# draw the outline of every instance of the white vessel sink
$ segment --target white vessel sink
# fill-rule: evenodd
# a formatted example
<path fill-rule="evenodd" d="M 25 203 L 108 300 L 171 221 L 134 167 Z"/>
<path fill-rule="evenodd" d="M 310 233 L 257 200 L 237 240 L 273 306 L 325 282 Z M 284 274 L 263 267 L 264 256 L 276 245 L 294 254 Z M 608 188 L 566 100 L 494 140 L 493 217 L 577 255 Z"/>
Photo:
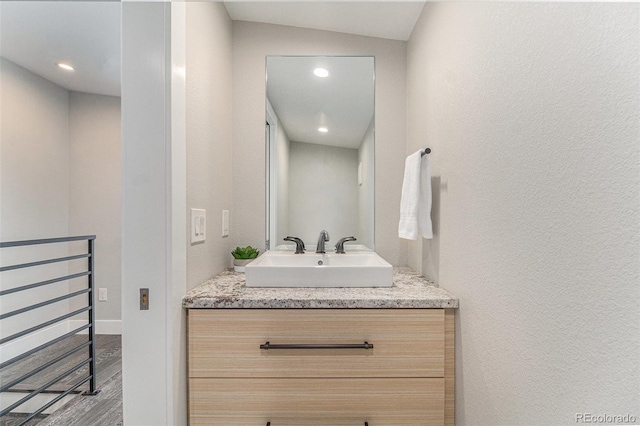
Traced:
<path fill-rule="evenodd" d="M 374 252 L 348 252 L 344 254 L 329 253 L 325 254 L 317 254 L 313 252 L 298 254 L 287 252 L 267 251 L 245 267 L 246 283 L 247 287 L 392 287 L 393 269 L 391 265 Z"/>

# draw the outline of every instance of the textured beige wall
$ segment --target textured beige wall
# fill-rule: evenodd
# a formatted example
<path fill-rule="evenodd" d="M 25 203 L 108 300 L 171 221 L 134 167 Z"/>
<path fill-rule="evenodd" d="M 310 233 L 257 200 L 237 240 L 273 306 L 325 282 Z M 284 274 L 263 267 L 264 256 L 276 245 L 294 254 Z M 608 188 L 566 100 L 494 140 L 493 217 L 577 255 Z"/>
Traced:
<path fill-rule="evenodd" d="M 362 166 L 361 173 L 362 185 L 358 186 L 358 197 L 359 213 L 357 241 L 352 244 L 361 244 L 370 248 L 374 246 L 371 236 L 375 233 L 375 208 L 370 207 L 375 201 L 375 175 L 374 170 L 375 166 L 374 145 L 374 124 L 372 120 L 369 126 L 358 149 L 358 161 Z"/>
<path fill-rule="evenodd" d="M 283 26 L 235 21 L 233 25 L 233 200 L 232 227 L 234 245 L 250 244 L 264 249 L 265 233 L 265 152 L 264 131 L 265 109 L 265 59 L 267 55 L 375 55 L 376 77 L 376 124 L 375 128 L 376 178 L 376 249 L 379 254 L 394 265 L 406 265 L 406 244 L 397 238 L 397 230 L 406 141 L 406 42 Z"/>
<path fill-rule="evenodd" d="M 2 80 L 1 118 L 2 202 L 1 231 L 2 241 L 65 236 L 68 232 L 68 192 L 69 92 L 61 87 L 26 70 L 5 59 L 0 59 L 0 73 Z"/>
<path fill-rule="evenodd" d="M 309 249 L 315 247 L 320 231 L 324 229 L 329 233 L 332 242 L 337 242 L 339 238 L 354 234 L 358 228 L 359 209 L 358 202 L 357 169 L 357 149 L 307 143 L 291 142 L 289 154 L 290 161 L 289 174 L 289 234 L 302 238 Z M 292 244 L 281 240 L 277 244 Z M 334 208 L 330 206 L 341 206 L 345 210 Z M 328 243 L 328 250 L 333 247 Z"/>
<path fill-rule="evenodd" d="M 69 103 L 69 234 L 74 235 L 96 234 L 95 288 L 106 288 L 108 293 L 108 301 L 96 303 L 96 320 L 121 320 L 121 290 L 122 200 L 121 135 L 121 117 L 120 98 L 109 96 L 75 92 L 70 92 Z M 80 307 L 86 305 L 85 300 L 73 300 L 72 306 Z M 85 250 L 86 243 L 81 243 L 81 248 Z M 77 284 L 85 285 L 85 280 Z"/>
<path fill-rule="evenodd" d="M 222 209 L 231 210 L 231 223 L 235 220 L 232 205 L 232 141 L 231 137 L 232 71 L 232 37 L 231 21 L 222 3 L 214 2 L 187 2 L 186 46 L 187 160 L 187 207 L 206 209 L 207 219 L 207 237 L 204 243 L 188 243 L 187 258 L 187 289 L 195 287 L 231 265 L 232 237 L 221 237 Z M 190 226 L 190 215 L 188 211 L 186 227 Z"/>
<path fill-rule="evenodd" d="M 2 64 L 2 203 L 1 240 L 10 240 L 96 234 L 95 286 L 108 288 L 108 301 L 96 303 L 97 332 L 118 332 L 121 315 L 121 203 L 120 98 L 69 91 L 3 59 Z M 2 252 L 4 263 L 49 258 L 86 252 L 86 241 L 67 244 L 45 245 Z M 3 274 L 3 285 L 11 286 L 15 283 L 35 282 L 86 270 L 86 262 L 52 265 Z M 67 289 L 78 290 L 86 286 L 86 279 L 74 279 L 68 285 L 60 284 L 21 294 L 6 300 L 10 305 L 23 306 L 65 293 Z M 50 319 L 53 314 L 67 313 L 68 308 L 77 309 L 86 305 L 86 299 L 78 297 L 43 309 L 27 319 L 19 317 L 19 330 L 32 321 Z M 4 327 L 7 332 L 14 327 L 9 323 Z M 86 314 L 72 319 L 84 321 Z M 105 330 L 103 320 L 111 321 Z M 11 307 L 3 303 L 3 311 Z"/>
<path fill-rule="evenodd" d="M 276 115 L 276 153 L 273 157 L 275 165 L 274 166 L 278 170 L 276 176 L 277 188 L 272 188 L 276 190 L 275 199 L 277 200 L 275 208 L 277 212 L 276 237 L 276 241 L 273 241 L 273 247 L 278 246 L 283 239 L 290 234 L 289 210 L 290 200 L 290 187 L 289 183 L 290 179 L 290 154 L 291 142 L 279 120 Z"/>
<path fill-rule="evenodd" d="M 0 58 L 0 241 L 24 240 L 67 236 L 69 217 L 69 92 L 58 86 L 5 59 Z M 4 248 L 0 254 L 3 266 L 45 259 L 68 256 L 67 244 L 49 244 L 28 247 Z M 2 272 L 1 289 L 3 289 L 67 275 L 68 269 L 66 262 L 38 267 Z M 68 302 L 64 301 L 35 310 L 28 315 L 19 315 L 2 321 L 1 337 L 7 336 L 68 312 Z M 3 297 L 0 310 L 4 313 L 68 293 L 68 285 L 64 282 Z M 29 349 L 29 342 L 38 340 L 38 335 L 32 335 L 25 339 L 19 339 L 3 347 L 2 356 L 15 355 Z M 63 327 L 58 327 L 54 334 L 64 332 Z"/>
<path fill-rule="evenodd" d="M 440 180 L 435 196 L 436 257 L 428 244 L 421 247 L 423 268 L 460 299 L 456 328 L 456 425 L 575 425 L 577 413 L 640 415 L 639 385 L 640 319 L 640 146 L 639 142 L 640 74 L 639 26 L 640 4 L 600 3 L 472 3 L 427 3 L 408 44 L 409 153 L 426 144 L 433 147 L 434 177 Z"/>

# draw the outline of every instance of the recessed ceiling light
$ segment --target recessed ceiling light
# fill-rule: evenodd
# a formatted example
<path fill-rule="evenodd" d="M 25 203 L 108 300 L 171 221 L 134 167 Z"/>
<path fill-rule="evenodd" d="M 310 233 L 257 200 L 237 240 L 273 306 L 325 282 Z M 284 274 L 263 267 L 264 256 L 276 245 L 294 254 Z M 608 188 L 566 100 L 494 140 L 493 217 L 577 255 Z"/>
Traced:
<path fill-rule="evenodd" d="M 63 62 L 57 62 L 56 64 L 58 67 L 67 71 L 74 71 L 74 70 L 73 66 Z"/>
<path fill-rule="evenodd" d="M 316 68 L 313 72 L 315 76 L 321 77 L 323 78 L 328 77 L 329 73 L 326 69 L 322 68 Z"/>
<path fill-rule="evenodd" d="M 325 127 L 322 127 L 318 128 L 318 131 L 322 133 L 327 133 L 328 131 L 329 130 Z"/>

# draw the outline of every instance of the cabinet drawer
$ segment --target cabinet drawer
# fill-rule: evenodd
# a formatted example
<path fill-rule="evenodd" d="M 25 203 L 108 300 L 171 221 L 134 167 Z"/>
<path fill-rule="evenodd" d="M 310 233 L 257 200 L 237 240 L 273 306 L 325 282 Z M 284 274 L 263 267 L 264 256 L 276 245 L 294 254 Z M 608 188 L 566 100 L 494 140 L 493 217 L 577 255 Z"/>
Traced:
<path fill-rule="evenodd" d="M 382 309 L 260 310 L 193 310 L 189 311 L 189 377 L 196 377 L 444 377 L 444 309 Z M 347 344 L 367 342 L 374 345 L 373 349 L 259 349 L 266 342 L 272 344 Z"/>
<path fill-rule="evenodd" d="M 271 421 L 271 426 L 292 425 L 301 426 L 320 425 L 363 426 L 366 420 L 370 426 L 429 425 L 442 425 L 444 421 L 444 378 L 405 379 L 390 378 L 380 379 L 344 379 L 340 378 L 324 379 L 219 379 L 193 378 L 189 380 L 190 390 L 190 425 L 223 425 L 264 426 Z"/>

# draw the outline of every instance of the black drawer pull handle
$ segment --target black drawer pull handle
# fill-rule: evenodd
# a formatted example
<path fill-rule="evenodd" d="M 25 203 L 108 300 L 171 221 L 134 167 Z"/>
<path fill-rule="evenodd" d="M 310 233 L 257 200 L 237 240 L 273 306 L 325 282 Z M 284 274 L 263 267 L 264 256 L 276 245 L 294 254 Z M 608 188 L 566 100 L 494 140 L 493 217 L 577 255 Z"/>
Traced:
<path fill-rule="evenodd" d="M 260 345 L 260 349 L 266 350 L 273 349 L 373 349 L 374 345 L 367 342 L 360 344 L 271 344 L 267 341 L 266 343 Z"/>
<path fill-rule="evenodd" d="M 267 422 L 266 426 L 271 426 L 271 422 Z M 369 426 L 368 422 L 364 422 L 364 426 Z"/>

